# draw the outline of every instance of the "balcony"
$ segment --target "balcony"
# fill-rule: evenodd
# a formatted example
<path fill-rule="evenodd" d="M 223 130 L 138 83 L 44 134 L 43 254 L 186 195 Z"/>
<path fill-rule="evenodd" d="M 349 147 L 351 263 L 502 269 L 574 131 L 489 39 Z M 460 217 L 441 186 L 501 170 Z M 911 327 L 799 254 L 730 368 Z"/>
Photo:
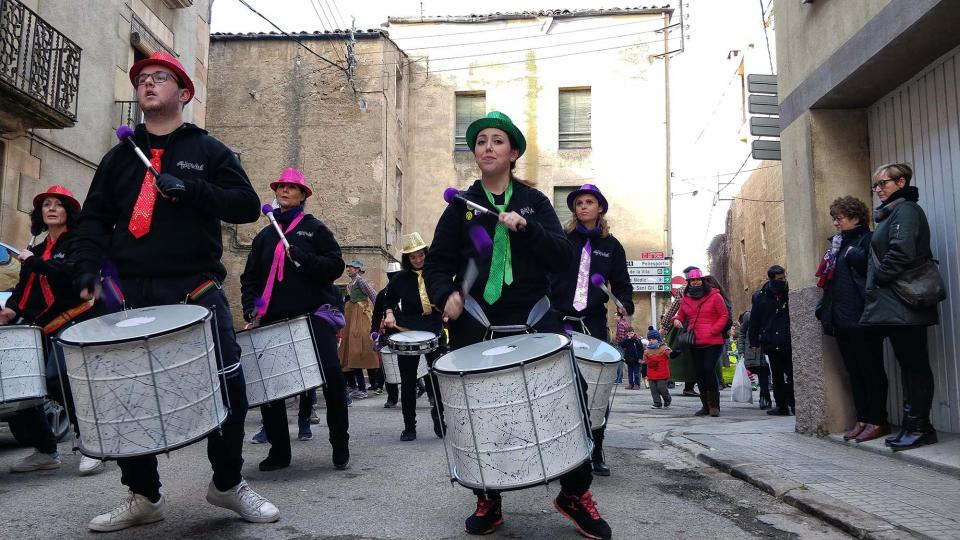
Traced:
<path fill-rule="evenodd" d="M 118 125 L 126 125 L 132 128 L 136 128 L 137 125 L 143 122 L 143 114 L 137 101 L 116 101 L 119 111 Z"/>
<path fill-rule="evenodd" d="M 81 51 L 77 45 L 17 0 L 0 0 L 0 129 L 14 130 L 32 128 L 54 129 L 71 127 L 76 123 Z"/>

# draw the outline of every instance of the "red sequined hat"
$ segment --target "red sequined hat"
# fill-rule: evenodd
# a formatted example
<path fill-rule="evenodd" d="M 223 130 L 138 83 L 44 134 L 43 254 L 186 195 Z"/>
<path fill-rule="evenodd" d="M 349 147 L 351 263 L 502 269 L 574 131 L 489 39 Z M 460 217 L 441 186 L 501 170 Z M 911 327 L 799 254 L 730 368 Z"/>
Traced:
<path fill-rule="evenodd" d="M 171 70 L 181 82 L 184 87 L 190 92 L 191 101 L 195 94 L 195 88 L 193 83 L 180 62 L 174 57 L 165 51 L 157 51 L 148 58 L 137 62 L 132 66 L 129 72 L 129 78 L 135 89 L 137 87 L 136 78 L 145 67 L 151 65 L 158 65 L 163 66 Z"/>
<path fill-rule="evenodd" d="M 51 196 L 55 196 L 59 198 L 65 203 L 73 207 L 75 211 L 79 213 L 81 209 L 81 205 L 74 197 L 71 191 L 65 187 L 60 185 L 53 185 L 45 192 L 38 194 L 33 200 L 33 205 L 35 209 L 40 207 L 40 206 L 45 199 Z"/>

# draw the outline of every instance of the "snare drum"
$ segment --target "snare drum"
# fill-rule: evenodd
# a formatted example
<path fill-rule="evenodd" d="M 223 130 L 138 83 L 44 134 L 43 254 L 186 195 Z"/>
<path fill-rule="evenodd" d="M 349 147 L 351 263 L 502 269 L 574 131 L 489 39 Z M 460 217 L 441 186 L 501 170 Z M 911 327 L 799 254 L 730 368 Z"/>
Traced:
<path fill-rule="evenodd" d="M 324 375 L 320 365 L 308 316 L 301 316 L 268 325 L 238 332 L 237 341 L 241 349 L 241 360 L 246 380 L 246 392 L 250 407 L 296 395 L 325 384 Z"/>
<path fill-rule="evenodd" d="M 399 367 L 399 355 L 393 351 L 390 347 L 384 346 L 380 351 L 385 382 L 389 384 L 400 384 L 401 381 Z M 428 369 L 425 356 L 421 355 L 418 363 L 417 374 L 418 379 L 427 375 Z"/>
<path fill-rule="evenodd" d="M 439 341 L 437 336 L 431 332 L 421 331 L 407 331 L 389 335 L 388 341 L 393 352 L 398 355 L 405 355 L 416 356 L 431 353 L 437 349 Z"/>
<path fill-rule="evenodd" d="M 572 350 L 580 371 L 587 384 L 587 395 L 591 429 L 598 429 L 606 425 L 606 411 L 611 402 L 618 366 L 622 359 L 620 352 L 609 343 L 579 332 L 571 332 Z"/>
<path fill-rule="evenodd" d="M 65 330 L 57 339 L 62 348 L 68 377 L 73 394 L 80 434 L 79 447 L 83 454 L 97 458 L 120 458 L 163 453 L 203 439 L 222 424 L 228 413 L 221 396 L 211 312 L 200 305 L 168 305 L 150 307 L 109 314 L 82 322 Z"/>
<path fill-rule="evenodd" d="M 46 395 L 45 368 L 45 361 L 43 347 L 44 340 L 41 328 L 36 326 L 16 325 L 0 326 L 0 403 L 42 398 Z"/>
<path fill-rule="evenodd" d="M 452 479 L 469 488 L 503 490 L 518 489 L 548 482 L 578 467 L 589 458 L 592 447 L 577 371 L 570 350 L 570 340 L 566 336 L 545 333 L 504 337 L 467 346 L 441 357 L 434 365 L 447 422 L 451 427 L 444 439 Z"/>

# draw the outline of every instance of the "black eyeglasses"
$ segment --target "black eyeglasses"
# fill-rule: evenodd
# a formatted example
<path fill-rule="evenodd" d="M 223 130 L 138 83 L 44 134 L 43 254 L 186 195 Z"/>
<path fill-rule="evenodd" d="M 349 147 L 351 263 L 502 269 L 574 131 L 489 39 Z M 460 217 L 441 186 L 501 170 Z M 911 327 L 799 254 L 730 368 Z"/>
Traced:
<path fill-rule="evenodd" d="M 179 80 L 171 73 L 160 71 L 151 73 L 141 73 L 136 76 L 135 79 L 137 86 L 144 84 L 148 79 L 152 79 L 157 84 L 162 84 L 171 79 L 179 85 Z"/>
<path fill-rule="evenodd" d="M 899 179 L 881 179 L 872 184 L 872 188 L 873 190 L 882 189 L 885 185 L 886 183 L 890 182 L 894 182 Z"/>

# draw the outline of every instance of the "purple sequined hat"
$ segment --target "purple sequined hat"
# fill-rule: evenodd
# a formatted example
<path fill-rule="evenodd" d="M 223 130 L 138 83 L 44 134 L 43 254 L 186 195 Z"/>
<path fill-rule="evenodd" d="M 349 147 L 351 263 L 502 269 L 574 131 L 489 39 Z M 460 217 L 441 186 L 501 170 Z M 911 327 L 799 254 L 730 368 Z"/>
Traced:
<path fill-rule="evenodd" d="M 584 194 L 590 194 L 596 197 L 601 207 L 601 213 L 606 213 L 608 210 L 608 202 L 598 188 L 592 184 L 583 184 L 581 187 L 571 192 L 567 197 L 566 203 L 571 212 L 575 212 L 574 207 L 574 203 L 577 197 Z"/>

